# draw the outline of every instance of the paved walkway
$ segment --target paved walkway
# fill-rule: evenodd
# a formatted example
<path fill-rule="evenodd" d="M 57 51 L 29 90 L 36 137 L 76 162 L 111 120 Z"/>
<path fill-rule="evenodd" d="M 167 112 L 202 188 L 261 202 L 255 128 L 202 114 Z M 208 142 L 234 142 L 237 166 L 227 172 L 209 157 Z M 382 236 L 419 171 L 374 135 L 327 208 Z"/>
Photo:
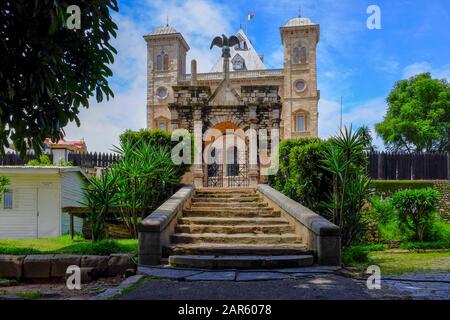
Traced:
<path fill-rule="evenodd" d="M 270 270 L 223 270 L 215 271 L 166 268 L 162 267 L 150 268 L 145 267 L 138 270 L 143 274 L 150 275 L 160 278 L 144 282 L 133 291 L 125 293 L 120 299 L 129 300 L 151 299 L 174 300 L 254 300 L 258 299 L 283 300 L 348 299 L 354 300 L 365 299 L 450 299 L 450 285 L 448 281 L 448 273 L 441 273 L 406 275 L 382 279 L 380 290 L 367 290 L 365 279 L 355 279 L 345 275 L 336 268 L 328 267 L 319 267 Z M 414 282 L 424 280 L 426 282 Z"/>

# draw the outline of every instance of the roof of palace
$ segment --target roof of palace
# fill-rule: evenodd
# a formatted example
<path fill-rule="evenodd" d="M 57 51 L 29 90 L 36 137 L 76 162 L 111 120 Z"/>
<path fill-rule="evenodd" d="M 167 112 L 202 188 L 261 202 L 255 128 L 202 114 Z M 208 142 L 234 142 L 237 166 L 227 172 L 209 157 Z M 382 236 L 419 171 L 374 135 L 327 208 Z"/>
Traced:
<path fill-rule="evenodd" d="M 248 38 L 244 31 L 241 29 L 235 34 L 240 40 L 240 44 L 234 47 L 231 47 L 230 50 L 231 57 L 230 61 L 234 61 L 233 60 L 237 54 L 245 61 L 245 70 L 260 70 L 267 69 L 262 60 L 254 48 L 251 42 Z M 223 59 L 221 56 L 216 63 L 215 63 L 210 72 L 223 72 Z M 232 64 L 230 65 L 230 70 L 234 72 Z"/>
<path fill-rule="evenodd" d="M 302 26 L 315 25 L 309 18 L 303 17 L 295 17 L 297 18 L 293 18 L 287 21 L 285 25 L 282 27 L 291 27 Z"/>
<path fill-rule="evenodd" d="M 149 32 L 150 37 L 152 35 L 158 35 L 171 34 L 178 33 L 178 31 L 173 27 L 169 25 L 164 25 L 166 26 L 159 27 L 155 29 L 150 33 Z"/>

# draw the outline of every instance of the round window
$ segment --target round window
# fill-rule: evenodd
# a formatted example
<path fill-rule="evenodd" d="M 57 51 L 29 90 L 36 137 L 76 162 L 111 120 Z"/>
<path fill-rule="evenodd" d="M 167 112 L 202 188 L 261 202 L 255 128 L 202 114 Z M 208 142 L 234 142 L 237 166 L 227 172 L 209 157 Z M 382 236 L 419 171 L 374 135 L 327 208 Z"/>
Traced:
<path fill-rule="evenodd" d="M 304 81 L 300 80 L 296 82 L 295 85 L 296 90 L 301 91 L 303 91 L 306 87 L 306 85 Z"/>
<path fill-rule="evenodd" d="M 159 87 L 161 88 L 158 88 L 156 93 L 158 98 L 163 99 L 167 97 L 168 93 L 168 92 L 167 88 L 163 87 Z"/>

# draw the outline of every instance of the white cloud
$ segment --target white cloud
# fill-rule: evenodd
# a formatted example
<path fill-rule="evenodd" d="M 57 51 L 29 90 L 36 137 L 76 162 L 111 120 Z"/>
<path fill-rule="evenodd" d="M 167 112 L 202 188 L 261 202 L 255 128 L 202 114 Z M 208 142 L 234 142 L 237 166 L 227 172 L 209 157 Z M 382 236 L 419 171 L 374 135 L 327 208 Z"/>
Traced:
<path fill-rule="evenodd" d="M 147 59 L 146 46 L 142 36 L 149 33 L 154 28 L 165 24 L 168 15 L 170 24 L 183 33 L 191 49 L 188 54 L 187 67 L 190 68 L 190 60 L 194 58 L 198 60 L 198 72 L 208 72 L 218 58 L 218 53 L 209 49 L 209 44 L 213 36 L 224 33 L 229 35 L 231 28 L 231 10 L 227 10 L 224 5 L 218 5 L 205 0 L 171 1 L 154 1 L 148 0 L 135 7 L 129 8 L 113 15 L 119 29 L 114 45 L 118 52 L 113 68 L 114 76 L 109 80 L 116 97 L 109 101 L 105 101 L 99 104 L 92 98 L 90 108 L 80 110 L 80 120 L 81 124 L 79 128 L 73 123 L 66 128 L 66 136 L 67 140 L 84 138 L 90 151 L 101 152 L 109 152 L 113 144 L 117 146 L 119 136 L 124 130 L 129 128 L 135 130 L 146 127 L 146 63 Z M 151 26 L 148 21 L 152 22 Z"/>
<path fill-rule="evenodd" d="M 417 62 L 404 67 L 402 75 L 404 79 L 414 76 L 421 73 L 430 72 L 432 77 L 440 79 L 446 79 L 450 80 L 450 64 L 445 65 L 439 68 L 434 67 L 428 62 Z"/>

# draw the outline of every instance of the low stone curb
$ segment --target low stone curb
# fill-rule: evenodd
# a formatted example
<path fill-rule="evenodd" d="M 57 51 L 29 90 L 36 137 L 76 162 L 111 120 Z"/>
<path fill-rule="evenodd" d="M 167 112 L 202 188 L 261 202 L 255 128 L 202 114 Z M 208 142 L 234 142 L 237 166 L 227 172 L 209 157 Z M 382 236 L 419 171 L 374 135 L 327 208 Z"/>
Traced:
<path fill-rule="evenodd" d="M 110 288 L 99 294 L 98 295 L 91 298 L 88 300 L 106 300 L 111 299 L 117 296 L 122 294 L 123 290 L 124 290 L 134 285 L 140 281 L 144 276 L 145 275 L 136 275 L 128 278 L 122 282 L 119 286 L 112 288 Z"/>
<path fill-rule="evenodd" d="M 52 254 L 50 255 L 0 255 L 0 278 L 27 279 L 59 279 L 65 277 L 67 268 L 73 264 L 83 269 L 88 269 L 95 270 L 96 275 L 109 276 L 123 275 L 127 270 L 132 269 L 136 270 L 136 265 L 133 260 L 131 254 L 112 254 L 108 256 Z"/>
<path fill-rule="evenodd" d="M 309 276 L 316 274 L 324 274 L 337 273 L 340 269 L 340 267 L 319 266 L 279 269 L 257 270 L 249 270 L 227 269 L 221 270 L 199 269 L 178 268 L 159 266 L 152 267 L 146 266 L 138 266 L 138 274 L 143 275 L 175 280 L 188 281 L 249 281 L 278 280 Z"/>

